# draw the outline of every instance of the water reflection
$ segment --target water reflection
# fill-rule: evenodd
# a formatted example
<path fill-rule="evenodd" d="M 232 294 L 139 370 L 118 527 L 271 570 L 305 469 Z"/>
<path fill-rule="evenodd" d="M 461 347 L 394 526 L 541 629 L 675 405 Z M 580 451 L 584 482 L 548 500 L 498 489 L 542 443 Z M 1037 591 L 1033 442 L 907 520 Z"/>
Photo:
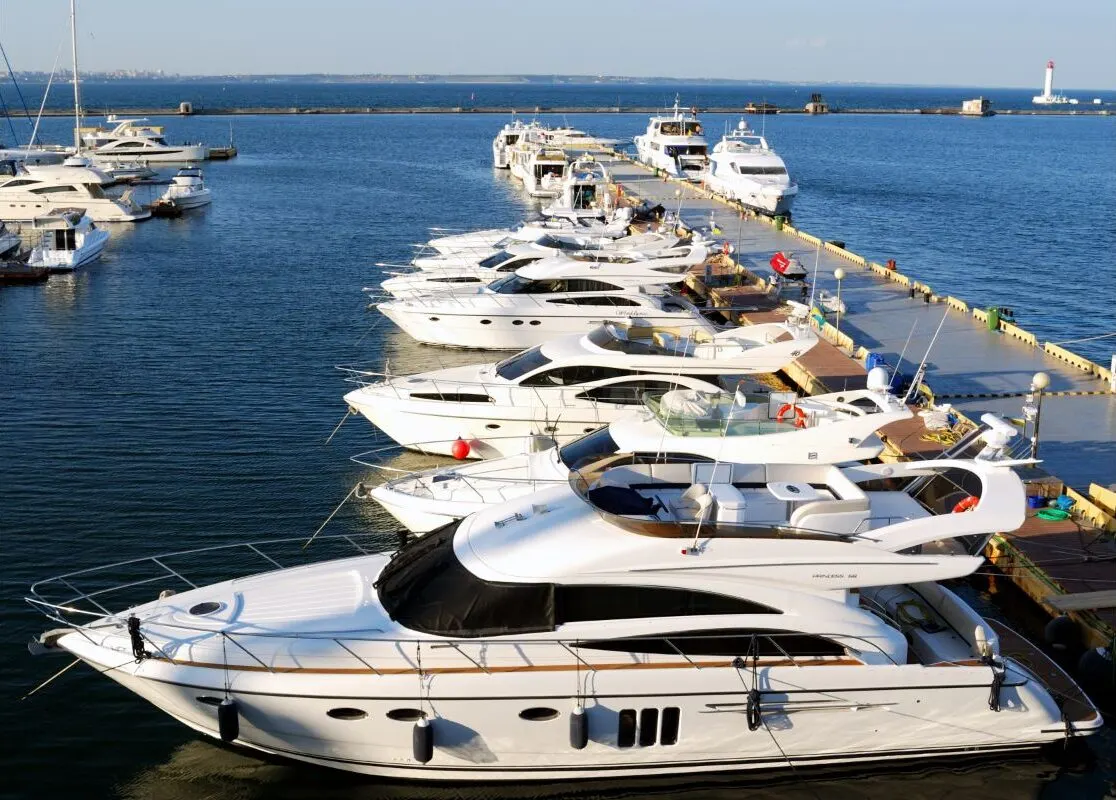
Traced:
<path fill-rule="evenodd" d="M 304 798 L 356 800 L 462 798 L 532 798 L 558 800 L 568 798 L 672 797 L 690 800 L 812 800 L 820 798 L 863 798 L 867 800 L 926 800 L 946 797 L 1015 800 L 1027 797 L 1082 798 L 1105 797 L 1104 780 L 1086 769 L 1061 770 L 1038 755 L 1000 756 L 994 761 L 945 762 L 919 766 L 843 769 L 805 772 L 789 770 L 772 773 L 613 780 L 570 783 L 460 785 L 403 783 L 276 760 L 197 739 L 177 748 L 166 763 L 150 768 L 118 788 L 119 797 L 129 800 L 300 800 Z M 1057 776 L 1061 789 L 1050 785 Z"/>

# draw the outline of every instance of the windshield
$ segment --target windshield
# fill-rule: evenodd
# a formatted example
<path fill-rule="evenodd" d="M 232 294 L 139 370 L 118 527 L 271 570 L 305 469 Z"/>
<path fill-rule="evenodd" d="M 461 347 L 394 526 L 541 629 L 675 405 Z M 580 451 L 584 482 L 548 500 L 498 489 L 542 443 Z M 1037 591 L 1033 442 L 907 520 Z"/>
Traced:
<path fill-rule="evenodd" d="M 498 376 L 507 380 L 515 380 L 532 371 L 551 363 L 551 359 L 542 354 L 541 345 L 536 347 L 523 351 L 500 362 L 496 366 L 496 372 Z"/>
<path fill-rule="evenodd" d="M 558 453 L 560 459 L 565 466 L 571 470 L 575 470 L 586 464 L 615 453 L 619 451 L 619 446 L 612 437 L 608 427 L 606 426 L 584 436 L 561 448 Z"/>
<path fill-rule="evenodd" d="M 512 254 L 504 250 L 498 252 L 485 258 L 479 262 L 479 266 L 485 268 L 495 268 L 512 257 Z"/>

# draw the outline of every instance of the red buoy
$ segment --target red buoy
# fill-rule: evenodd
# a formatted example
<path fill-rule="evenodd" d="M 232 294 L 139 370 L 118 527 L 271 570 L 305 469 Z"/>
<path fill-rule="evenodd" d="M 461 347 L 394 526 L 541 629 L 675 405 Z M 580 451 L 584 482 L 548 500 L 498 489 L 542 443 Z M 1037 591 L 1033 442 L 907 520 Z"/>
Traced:
<path fill-rule="evenodd" d="M 458 460 L 463 460 L 467 458 L 471 450 L 469 443 L 458 437 L 451 446 L 451 455 Z"/>

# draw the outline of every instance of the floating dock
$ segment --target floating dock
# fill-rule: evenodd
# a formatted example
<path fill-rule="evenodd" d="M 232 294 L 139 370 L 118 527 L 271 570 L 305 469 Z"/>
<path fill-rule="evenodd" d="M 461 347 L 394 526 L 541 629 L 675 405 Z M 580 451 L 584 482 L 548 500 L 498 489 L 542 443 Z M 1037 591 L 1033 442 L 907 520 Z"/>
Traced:
<path fill-rule="evenodd" d="M 950 402 L 964 427 L 986 410 L 1011 418 L 1018 417 L 1035 373 L 1046 372 L 1051 380 L 1041 400 L 1039 457 L 1043 466 L 1024 478 L 1030 494 L 1049 499 L 1064 495 L 1074 500 L 1073 515 L 1065 520 L 1045 520 L 1032 508 L 1022 529 L 994 538 L 985 552 L 994 565 L 1052 615 L 1066 613 L 1080 624 L 1087 646 L 1112 646 L 1116 632 L 1116 549 L 1113 539 L 1116 494 L 1105 488 L 1116 476 L 1116 387 L 1111 370 L 1037 337 L 1021 327 L 974 308 L 960 298 L 916 280 L 889 265 L 874 264 L 837 243 L 826 242 L 777 218 L 761 217 L 690 182 L 666 178 L 618 153 L 605 162 L 625 197 L 663 206 L 694 228 L 714 228 L 716 237 L 735 244 L 733 256 L 721 255 L 687 277 L 687 288 L 742 323 L 758 323 L 780 318 L 769 260 L 776 251 L 796 251 L 805 267 L 819 261 L 813 290 L 837 293 L 836 268 L 844 271 L 839 293 L 850 309 L 838 319 L 815 310 L 813 321 L 824 340 L 783 372 L 804 392 L 812 394 L 864 387 L 869 358 L 912 376 L 936 331 L 941 327 L 923 379 L 924 394 L 935 403 Z M 955 437 L 929 434 L 920 417 L 882 430 L 890 459 L 935 458 Z M 797 294 L 784 294 L 785 299 L 802 300 Z"/>

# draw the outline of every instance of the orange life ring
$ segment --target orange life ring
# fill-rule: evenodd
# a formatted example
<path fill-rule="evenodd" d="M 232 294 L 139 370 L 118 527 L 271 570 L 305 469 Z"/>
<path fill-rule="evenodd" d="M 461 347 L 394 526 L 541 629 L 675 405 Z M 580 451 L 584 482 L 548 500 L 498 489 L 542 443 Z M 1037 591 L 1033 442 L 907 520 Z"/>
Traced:
<path fill-rule="evenodd" d="M 979 498 L 970 495 L 960 501 L 953 507 L 952 512 L 955 513 L 962 513 L 970 510 L 976 508 L 979 502 Z"/>
<path fill-rule="evenodd" d="M 776 422 L 782 422 L 787 412 L 793 410 L 794 414 L 794 425 L 798 428 L 806 428 L 806 413 L 801 407 L 787 403 L 780 407 L 776 415 Z"/>

